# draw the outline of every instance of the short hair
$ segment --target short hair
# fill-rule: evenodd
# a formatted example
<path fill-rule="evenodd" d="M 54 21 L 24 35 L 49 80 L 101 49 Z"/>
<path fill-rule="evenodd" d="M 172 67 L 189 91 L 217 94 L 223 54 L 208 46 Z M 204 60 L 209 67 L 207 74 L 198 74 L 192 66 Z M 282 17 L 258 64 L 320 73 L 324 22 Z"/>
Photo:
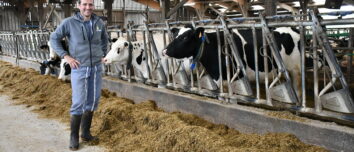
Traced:
<path fill-rule="evenodd" d="M 81 0 L 78 0 L 78 4 L 81 4 Z M 95 0 L 93 0 L 93 1 L 94 1 Z"/>

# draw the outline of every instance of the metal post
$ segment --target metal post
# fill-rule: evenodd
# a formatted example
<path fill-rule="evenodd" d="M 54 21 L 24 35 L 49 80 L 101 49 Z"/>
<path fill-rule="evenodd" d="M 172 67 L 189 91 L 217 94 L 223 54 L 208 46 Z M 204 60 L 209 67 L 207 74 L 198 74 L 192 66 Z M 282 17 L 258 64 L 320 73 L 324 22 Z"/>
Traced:
<path fill-rule="evenodd" d="M 147 59 L 143 61 L 146 63 L 148 75 L 148 82 L 151 81 L 151 74 L 152 76 L 151 71 L 149 67 L 149 63 L 148 65 L 149 61 L 148 63 L 149 56 L 148 58 L 148 52 L 146 44 L 145 31 L 142 32 L 143 36 L 144 49 L 145 51 L 144 50 L 144 55 Z"/>
<path fill-rule="evenodd" d="M 252 27 L 253 43 L 254 49 L 255 69 L 256 85 L 256 94 L 257 102 L 260 101 L 260 93 L 259 76 L 259 68 L 258 53 L 259 55 L 258 50 L 257 38 L 256 31 L 254 24 Z"/>
<path fill-rule="evenodd" d="M 300 46 L 301 58 L 300 62 L 301 60 L 301 74 L 302 90 L 302 99 L 301 104 L 302 102 L 301 106 L 305 108 L 306 108 L 306 85 L 305 72 L 306 74 L 305 67 L 306 69 L 305 64 L 305 42 L 304 37 L 305 39 L 304 35 L 305 37 L 304 32 L 305 34 L 304 29 L 301 23 L 300 22 L 299 28 L 300 26 Z M 297 103 L 299 107 L 300 106 L 299 103 Z"/>
<path fill-rule="evenodd" d="M 266 104 L 271 106 L 273 105 L 270 92 L 269 89 L 269 77 L 268 60 L 268 51 L 267 47 L 268 47 L 265 34 L 265 30 L 263 29 L 262 28 L 263 47 L 264 61 L 265 77 L 265 82 L 266 98 L 266 102 L 267 100 Z"/>
<path fill-rule="evenodd" d="M 231 73 L 230 69 L 231 71 L 230 65 L 231 67 L 230 61 L 229 59 L 230 55 L 228 47 L 229 45 L 228 43 L 226 34 L 224 32 L 224 40 L 225 46 L 224 44 L 225 50 L 225 60 L 227 73 L 227 77 L 228 91 L 229 98 L 231 97 L 233 93 L 232 94 L 231 81 L 230 75 L 231 77 Z"/>
<path fill-rule="evenodd" d="M 312 30 L 313 30 L 312 38 L 313 42 L 313 52 L 314 60 L 313 58 L 314 65 L 314 89 L 315 105 L 315 111 L 318 112 L 322 112 L 322 104 L 320 99 L 319 101 L 319 87 L 318 82 L 319 84 L 318 73 L 318 62 L 317 47 L 317 38 L 316 34 L 318 34 L 314 31 L 317 30 L 313 28 Z"/>
<path fill-rule="evenodd" d="M 220 93 L 223 97 L 224 92 L 223 89 L 223 80 L 222 67 L 222 63 L 221 56 L 222 48 L 221 44 L 220 35 L 219 28 L 216 28 L 217 41 L 218 47 L 218 55 L 219 71 L 219 78 L 220 82 L 219 87 Z"/>
<path fill-rule="evenodd" d="M 350 84 L 352 80 L 351 76 L 352 70 L 352 66 L 353 54 L 353 50 L 352 50 L 347 54 L 349 54 L 347 60 L 347 80 L 349 84 Z M 354 35 L 354 28 L 350 28 L 349 33 L 348 47 L 351 48 L 353 47 Z"/>

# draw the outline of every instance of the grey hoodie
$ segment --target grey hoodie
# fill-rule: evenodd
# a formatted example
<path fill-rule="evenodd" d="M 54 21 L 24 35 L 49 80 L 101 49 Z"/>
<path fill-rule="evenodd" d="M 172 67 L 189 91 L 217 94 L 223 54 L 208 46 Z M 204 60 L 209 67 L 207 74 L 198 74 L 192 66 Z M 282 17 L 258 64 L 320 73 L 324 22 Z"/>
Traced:
<path fill-rule="evenodd" d="M 89 40 L 84 23 L 79 11 L 71 17 L 64 19 L 62 22 L 50 36 L 50 42 L 51 46 L 62 59 L 65 55 L 69 55 L 80 62 L 80 66 L 94 66 L 102 62 L 100 61 L 105 55 L 107 51 L 108 36 L 106 32 L 105 27 L 103 21 L 99 17 L 94 14 L 93 13 L 91 17 L 93 34 L 91 39 Z M 64 50 L 60 41 L 65 37 L 67 37 L 69 44 L 69 52 Z"/>

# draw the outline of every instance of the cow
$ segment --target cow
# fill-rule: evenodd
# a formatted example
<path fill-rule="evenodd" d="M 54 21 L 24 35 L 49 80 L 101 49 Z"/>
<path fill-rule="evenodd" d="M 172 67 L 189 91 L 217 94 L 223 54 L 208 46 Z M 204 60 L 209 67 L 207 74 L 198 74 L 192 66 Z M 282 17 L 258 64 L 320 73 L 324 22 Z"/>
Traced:
<path fill-rule="evenodd" d="M 163 33 L 159 32 L 152 32 L 152 36 L 155 43 L 158 54 L 161 60 L 161 64 L 165 74 L 168 75 L 168 67 L 171 71 L 171 67 L 168 63 L 168 58 L 163 55 L 163 53 L 162 53 L 165 48 L 163 40 Z M 178 34 L 180 29 L 178 28 L 172 28 L 171 30 L 172 36 L 173 38 L 177 37 Z M 188 58 L 184 58 L 179 61 L 182 61 L 184 67 L 185 67 L 189 66 L 190 62 L 190 59 Z M 190 69 L 186 68 L 185 69 L 187 74 L 189 74 L 191 73 Z M 167 41 L 169 41 L 169 36 L 166 34 L 165 36 Z M 167 66 L 168 65 L 170 66 Z"/>
<path fill-rule="evenodd" d="M 71 72 L 71 68 L 67 61 L 65 59 L 61 59 L 56 53 L 50 44 L 50 41 L 48 41 L 46 45 L 42 45 L 40 48 L 45 50 L 49 50 L 49 59 L 46 60 L 41 63 L 40 62 L 41 66 L 40 68 L 42 73 L 46 75 L 53 74 L 56 67 L 59 67 L 60 69 L 58 79 L 65 81 L 69 80 L 69 75 Z M 65 40 L 61 41 L 61 42 L 64 49 L 67 48 L 66 45 Z"/>
<path fill-rule="evenodd" d="M 140 72 L 143 77 L 143 78 L 147 79 L 149 77 L 148 72 L 148 67 L 145 60 L 147 60 L 147 59 L 144 52 L 144 45 L 143 43 L 138 41 L 129 43 L 125 38 L 120 37 L 112 44 L 111 49 L 108 53 L 104 58 L 105 65 L 106 64 L 108 64 L 115 63 L 119 65 L 124 65 L 131 64 L 136 70 L 136 71 Z M 131 62 L 129 59 L 130 48 L 132 49 L 131 52 Z M 137 76 L 136 79 L 140 79 Z M 132 63 L 127 63 L 130 62 Z"/>
<path fill-rule="evenodd" d="M 204 33 L 205 28 L 201 27 L 194 29 L 191 25 L 187 25 L 180 30 L 176 39 L 169 44 L 163 52 L 166 56 L 179 59 L 191 57 L 195 58 L 197 56 L 199 48 L 202 44 L 201 35 L 206 35 L 209 41 L 204 43 L 204 50 L 200 57 L 199 62 L 204 66 L 206 71 L 217 84 L 221 81 L 227 79 L 227 76 L 225 60 L 225 56 L 222 52 L 221 61 L 222 59 L 222 78 L 219 78 L 218 47 L 217 40 L 217 36 L 216 32 Z M 280 52 L 279 52 L 291 77 L 294 88 L 297 92 L 298 96 L 301 96 L 300 87 L 301 74 L 300 59 L 300 37 L 299 32 L 294 29 L 287 27 L 281 27 L 274 30 L 274 37 L 278 45 Z M 246 73 L 250 81 L 255 81 L 255 63 L 254 58 L 255 58 L 252 34 L 252 30 L 248 29 L 237 30 L 233 28 L 232 32 L 235 42 L 243 63 L 245 65 Z M 258 56 L 259 64 L 258 66 L 260 79 L 264 82 L 265 74 L 264 58 L 260 50 Z M 274 60 L 268 59 L 268 68 L 270 73 L 276 74 L 277 70 L 277 67 Z M 261 48 L 263 44 L 261 29 L 257 29 L 257 40 L 258 48 Z M 224 46 L 223 32 L 221 30 L 220 35 L 221 46 Z M 243 77 L 242 72 L 239 77 Z M 268 55 L 272 53 L 269 51 Z"/>

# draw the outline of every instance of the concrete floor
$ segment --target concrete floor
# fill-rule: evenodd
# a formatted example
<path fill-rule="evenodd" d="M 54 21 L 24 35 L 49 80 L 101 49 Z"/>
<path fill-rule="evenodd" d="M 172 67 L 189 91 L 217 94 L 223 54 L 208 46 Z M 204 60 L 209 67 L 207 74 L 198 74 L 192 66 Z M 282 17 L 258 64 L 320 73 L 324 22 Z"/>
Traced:
<path fill-rule="evenodd" d="M 13 105 L 8 97 L 0 94 L 0 151 L 3 152 L 65 152 L 70 151 L 68 147 L 69 145 L 69 139 L 70 129 L 68 124 L 64 124 L 54 120 L 42 118 L 39 118 L 37 114 L 31 112 L 32 107 L 27 107 L 24 105 Z M 96 146 L 87 146 L 83 144 L 80 144 L 80 152 L 102 152 L 106 150 L 102 147 Z"/>

